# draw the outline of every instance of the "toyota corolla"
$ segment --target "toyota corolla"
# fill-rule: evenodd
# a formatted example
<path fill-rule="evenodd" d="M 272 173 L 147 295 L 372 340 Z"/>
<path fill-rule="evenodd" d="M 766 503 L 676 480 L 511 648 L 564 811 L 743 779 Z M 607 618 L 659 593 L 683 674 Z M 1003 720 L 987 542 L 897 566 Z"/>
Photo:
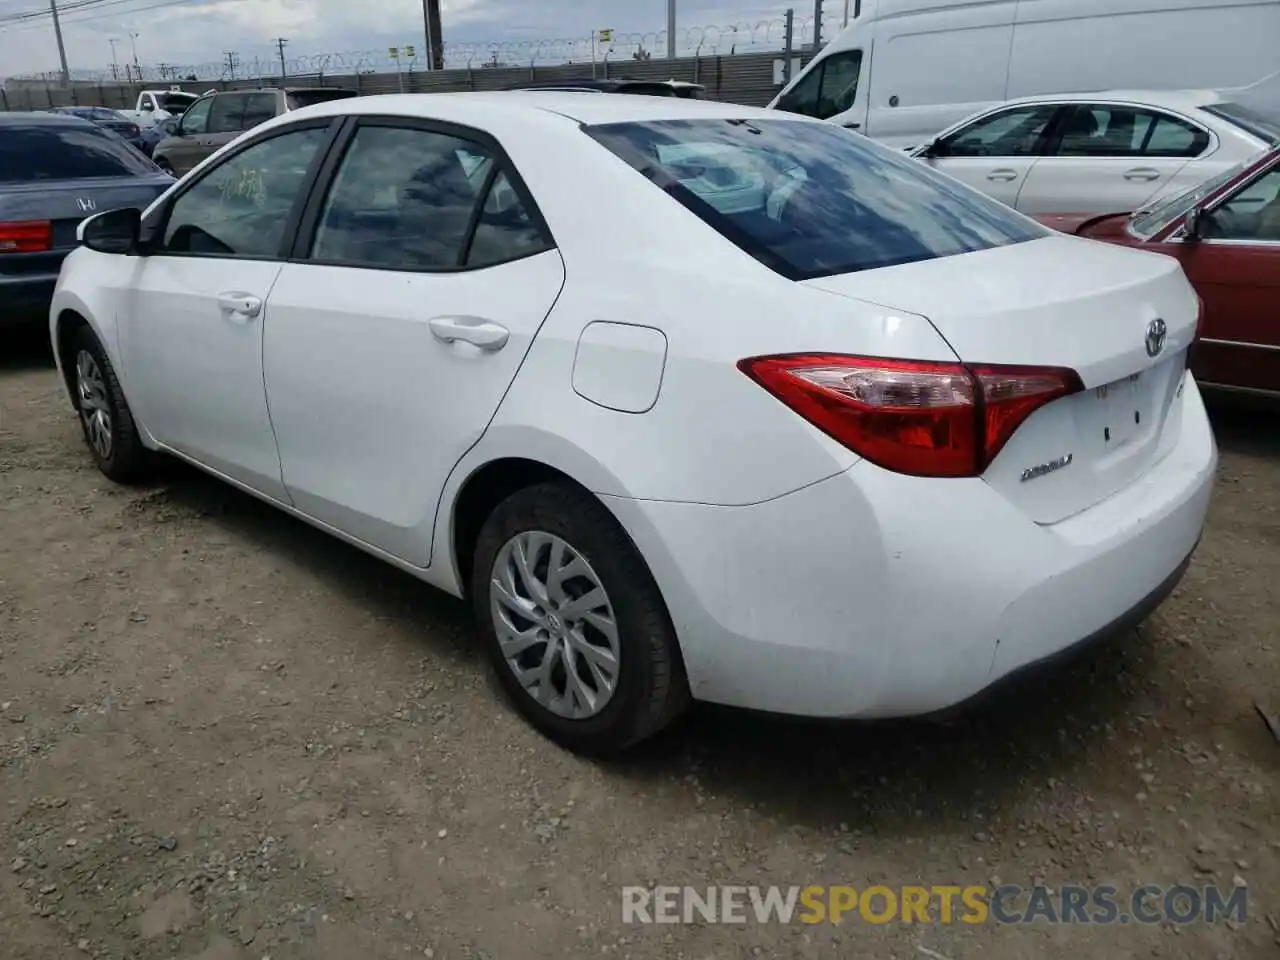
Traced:
<path fill-rule="evenodd" d="M 59 366 L 97 466 L 114 481 L 139 480 L 158 454 L 176 456 L 471 603 L 481 639 L 513 703 L 538 728 L 575 751 L 612 753 L 662 728 L 692 699 L 819 717 L 867 718 L 928 713 L 964 701 L 1000 679 L 1141 617 L 1175 586 L 1203 530 L 1217 453 L 1187 354 L 1197 335 L 1199 301 L 1173 259 L 1060 235 L 913 160 L 830 124 L 759 110 L 685 100 L 552 92 L 368 97 L 322 104 L 267 122 L 210 157 L 145 211 L 108 211 L 86 222 L 59 280 L 49 320 Z"/>

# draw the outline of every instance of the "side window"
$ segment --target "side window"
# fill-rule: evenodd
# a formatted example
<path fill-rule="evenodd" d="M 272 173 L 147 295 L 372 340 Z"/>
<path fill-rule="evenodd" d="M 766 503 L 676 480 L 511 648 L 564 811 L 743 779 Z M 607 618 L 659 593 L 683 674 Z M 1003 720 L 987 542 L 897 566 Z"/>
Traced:
<path fill-rule="evenodd" d="M 1180 119 L 1165 115 L 1157 115 L 1152 129 L 1146 136 L 1143 146 L 1143 156 L 1155 157 L 1193 158 L 1203 153 L 1209 146 L 1210 138 L 1208 133 Z"/>
<path fill-rule="evenodd" d="M 238 133 L 243 129 L 242 122 L 246 97 L 240 94 L 222 94 L 213 96 L 206 133 L 210 134 L 229 133 Z"/>
<path fill-rule="evenodd" d="M 786 111 L 825 119 L 850 108 L 855 100 L 862 59 L 862 51 L 856 50 L 832 54 L 825 58 L 803 77 L 790 92 L 780 99 L 777 108 Z"/>
<path fill-rule="evenodd" d="M 275 93 L 269 92 L 250 94 L 244 97 L 245 104 L 241 122 L 241 129 L 248 130 L 275 117 L 277 110 L 277 98 Z"/>
<path fill-rule="evenodd" d="M 493 181 L 480 212 L 466 260 L 466 266 L 481 267 L 493 265 L 538 253 L 549 248 L 549 244 L 503 171 Z"/>
<path fill-rule="evenodd" d="M 1198 156 L 1208 146 L 1209 138 L 1207 133 L 1177 118 L 1140 108 L 1101 104 L 1074 106 L 1063 124 L 1057 155 L 1075 157 L 1165 157 L 1184 158 Z"/>
<path fill-rule="evenodd" d="M 328 128 L 317 127 L 289 132 L 258 143 L 222 162 L 177 198 L 168 214 L 162 246 L 164 252 L 243 257 L 272 257 L 278 255 L 288 217 L 301 191 L 314 156 L 328 136 Z"/>
<path fill-rule="evenodd" d="M 479 145 L 447 135 L 417 129 L 369 125 L 359 129 L 344 158 L 324 204 L 311 252 L 312 259 L 346 265 L 379 268 L 433 270 L 464 265 L 490 265 L 545 248 L 541 235 L 504 174 L 495 178 L 486 196 L 481 197 L 495 158 Z M 465 258 L 473 219 L 477 224 L 472 258 Z"/>
<path fill-rule="evenodd" d="M 940 141 L 933 154 L 939 157 L 1024 157 L 1037 155 L 1043 135 L 1058 110 L 1056 105 L 1026 105 L 985 116 Z"/>
<path fill-rule="evenodd" d="M 179 129 L 180 134 L 186 136 L 203 134 L 207 132 L 210 113 L 213 98 L 205 98 L 192 105 L 181 117 Z"/>
<path fill-rule="evenodd" d="M 1208 238 L 1280 243 L 1280 167 L 1273 167 L 1271 171 L 1238 192 L 1215 209 L 1207 220 L 1204 235 Z"/>

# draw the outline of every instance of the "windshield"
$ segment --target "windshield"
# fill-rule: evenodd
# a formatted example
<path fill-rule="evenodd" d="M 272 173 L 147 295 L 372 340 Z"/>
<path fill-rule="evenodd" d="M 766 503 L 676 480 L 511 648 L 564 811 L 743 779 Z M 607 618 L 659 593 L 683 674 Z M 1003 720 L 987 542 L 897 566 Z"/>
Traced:
<path fill-rule="evenodd" d="M 1225 120 L 1248 133 L 1260 139 L 1267 145 L 1280 145 L 1280 120 L 1266 115 L 1237 103 L 1224 102 L 1205 106 L 1201 108 L 1206 112 Z"/>
<path fill-rule="evenodd" d="M 1148 238 L 1162 231 L 1171 223 L 1207 197 L 1223 187 L 1249 167 L 1258 161 L 1260 154 L 1245 160 L 1185 192 L 1158 202 L 1148 209 L 1137 211 L 1131 218 L 1129 226 L 1133 233 L 1142 238 Z"/>
<path fill-rule="evenodd" d="M 0 182 L 15 182 L 154 175 L 158 170 L 145 156 L 126 141 L 100 128 L 67 124 L 33 124 L 28 126 L 6 125 L 0 141 Z"/>
<path fill-rule="evenodd" d="M 780 274 L 797 280 L 956 255 L 1045 237 L 1050 232 L 986 196 L 939 175 L 927 166 L 834 125 L 798 120 L 711 119 L 593 125 L 584 130 L 735 244 Z"/>

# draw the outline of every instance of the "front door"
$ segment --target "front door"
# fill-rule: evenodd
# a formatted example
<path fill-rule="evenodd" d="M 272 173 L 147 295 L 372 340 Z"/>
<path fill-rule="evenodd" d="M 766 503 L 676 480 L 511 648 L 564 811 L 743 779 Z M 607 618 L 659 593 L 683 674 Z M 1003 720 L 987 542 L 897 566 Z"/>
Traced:
<path fill-rule="evenodd" d="M 404 120 L 370 120 L 358 126 L 325 197 L 316 197 L 314 236 L 302 236 L 293 262 L 286 264 L 270 295 L 264 347 L 265 381 L 287 489 L 296 507 L 352 537 L 417 566 L 428 565 L 437 504 L 449 472 L 483 434 L 564 282 L 563 264 L 528 197 L 484 145 Z"/>
<path fill-rule="evenodd" d="M 1204 216 L 1201 241 L 1166 244 L 1165 248 L 1175 253 L 1204 303 L 1205 315 L 1201 341 L 1197 348 L 1192 370 L 1203 383 L 1280 393 L 1280 165 L 1243 187 Z"/>
<path fill-rule="evenodd" d="M 119 330 L 132 405 L 155 438 L 168 447 L 274 498 L 285 499 L 263 383 L 261 355 L 267 301 L 281 270 L 281 252 L 292 213 L 328 135 L 327 124 L 279 133 L 224 160 L 177 196 L 164 215 L 163 231 L 152 254 L 136 259 L 135 275 L 121 307 Z"/>
<path fill-rule="evenodd" d="M 1059 108 L 1051 104 L 1023 104 L 990 113 L 938 140 L 929 152 L 927 161 L 938 170 L 963 182 L 1010 206 L 1015 206 L 1025 183 L 1038 162 L 1041 150 Z"/>
<path fill-rule="evenodd" d="M 207 134 L 212 98 L 203 98 L 192 105 L 180 119 L 173 137 L 168 140 L 158 158 L 162 158 L 172 169 L 176 175 L 181 176 L 188 172 L 196 163 L 201 155 L 201 145 Z"/>

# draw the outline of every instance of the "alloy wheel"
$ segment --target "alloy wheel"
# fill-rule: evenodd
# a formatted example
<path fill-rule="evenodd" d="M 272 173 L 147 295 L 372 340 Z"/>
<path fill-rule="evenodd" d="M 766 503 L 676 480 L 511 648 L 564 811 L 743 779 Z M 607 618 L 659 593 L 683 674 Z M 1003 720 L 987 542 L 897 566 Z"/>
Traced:
<path fill-rule="evenodd" d="M 80 412 L 90 444 L 102 460 L 109 459 L 113 449 L 111 412 L 104 377 L 94 357 L 87 351 L 81 350 L 76 359 L 77 385 Z"/>
<path fill-rule="evenodd" d="M 490 611 L 503 660 L 528 695 L 549 711 L 564 718 L 583 721 L 600 713 L 614 696 L 620 674 L 621 658 L 617 623 L 609 597 L 590 563 L 563 538 L 536 529 L 518 534 L 505 543 L 495 558 L 490 581 Z"/>

